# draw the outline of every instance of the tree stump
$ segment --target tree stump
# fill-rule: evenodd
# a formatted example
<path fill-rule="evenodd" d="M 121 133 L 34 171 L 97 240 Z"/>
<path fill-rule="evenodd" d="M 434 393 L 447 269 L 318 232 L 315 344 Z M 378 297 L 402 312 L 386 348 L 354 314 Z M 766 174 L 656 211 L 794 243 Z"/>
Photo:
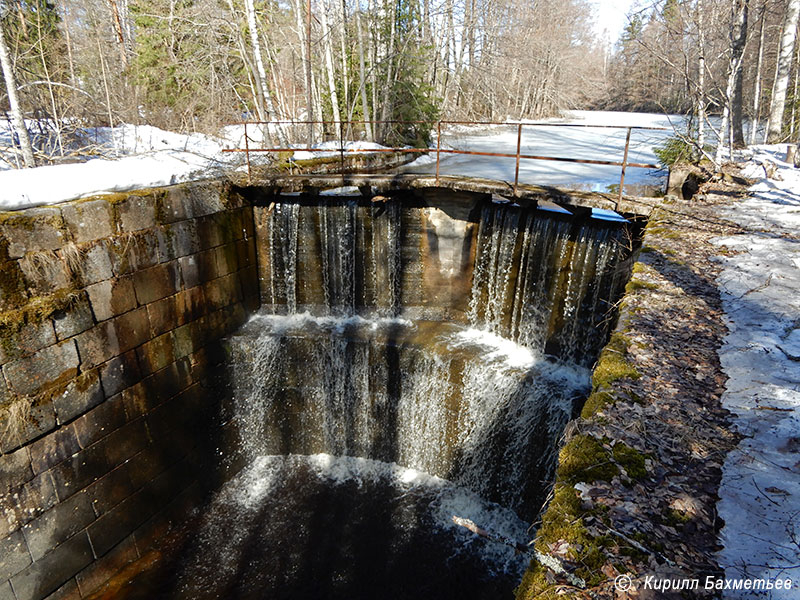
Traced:
<path fill-rule="evenodd" d="M 796 144 L 788 144 L 787 147 L 785 162 L 792 164 L 795 168 L 799 166 L 800 158 L 798 155 L 797 150 L 798 148 Z"/>

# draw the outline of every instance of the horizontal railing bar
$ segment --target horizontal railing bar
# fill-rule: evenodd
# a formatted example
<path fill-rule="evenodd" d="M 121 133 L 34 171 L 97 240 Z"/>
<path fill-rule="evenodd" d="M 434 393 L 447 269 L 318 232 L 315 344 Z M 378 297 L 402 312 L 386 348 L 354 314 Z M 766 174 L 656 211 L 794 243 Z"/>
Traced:
<path fill-rule="evenodd" d="M 596 128 L 635 129 L 668 131 L 668 127 L 628 125 L 616 125 L 573 123 L 550 123 L 544 122 L 540 123 L 518 122 L 472 121 L 440 121 L 436 120 L 424 121 L 380 120 L 325 121 L 310 121 L 280 120 L 278 121 L 244 121 L 231 123 L 231 125 L 246 125 L 295 124 L 299 125 L 318 124 L 368 124 L 432 124 L 439 123 L 443 124 L 476 125 L 517 126 L 521 124 L 524 127 L 530 126 L 535 127 L 573 127 Z"/>
<path fill-rule="evenodd" d="M 295 148 L 252 148 L 248 149 L 223 149 L 223 152 L 292 152 L 303 151 L 307 152 L 354 153 L 388 152 L 409 153 L 420 153 L 437 152 L 437 149 L 399 148 L 359 149 L 349 149 Z M 541 160 L 615 166 L 622 166 L 624 162 L 590 159 L 584 159 L 561 157 L 555 157 L 520 154 L 520 159 Z M 451 149 L 439 149 L 439 153 L 497 157 L 516 158 L 517 154 L 459 150 Z M 658 164 L 626 162 L 625 164 L 630 167 L 662 169 Z"/>

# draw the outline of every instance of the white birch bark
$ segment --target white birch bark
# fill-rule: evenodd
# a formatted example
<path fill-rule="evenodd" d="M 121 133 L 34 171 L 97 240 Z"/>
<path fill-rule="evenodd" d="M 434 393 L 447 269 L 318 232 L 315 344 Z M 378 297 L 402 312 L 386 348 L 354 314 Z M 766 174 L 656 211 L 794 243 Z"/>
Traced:
<path fill-rule="evenodd" d="M 335 76 L 332 53 L 332 32 L 329 26 L 327 15 L 327 6 L 323 6 L 321 13 L 321 22 L 323 33 L 325 62 L 327 78 L 329 96 L 332 107 L 333 120 L 337 122 L 337 127 L 341 120 L 338 96 L 335 83 Z"/>
<path fill-rule="evenodd" d="M 786 14 L 777 63 L 776 77 L 772 95 L 769 115 L 767 139 L 768 143 L 776 143 L 780 141 L 781 136 L 786 97 L 792 61 L 798 21 L 800 14 L 800 0 L 788 0 Z"/>
<path fill-rule="evenodd" d="M 765 20 L 766 5 L 762 9 L 761 16 L 758 52 L 754 84 L 753 97 L 753 115 L 748 140 L 749 145 L 756 144 L 756 132 L 758 128 L 760 116 L 761 77 L 762 73 L 764 40 Z"/>
<path fill-rule="evenodd" d="M 0 61 L 7 90 L 12 117 L 12 126 L 15 133 L 18 138 L 22 152 L 23 162 L 26 167 L 35 167 L 35 161 L 32 147 L 29 135 L 26 127 L 17 92 L 16 80 L 14 75 L 12 66 L 2 27 L 0 27 Z"/>
<path fill-rule="evenodd" d="M 368 104 L 366 88 L 366 73 L 364 49 L 362 28 L 360 12 L 360 8 L 356 6 L 355 15 L 358 41 L 357 39 L 359 58 L 359 84 L 363 118 L 366 122 L 365 127 L 366 136 L 368 141 L 374 141 L 372 124 L 370 122 L 371 116 Z"/>
<path fill-rule="evenodd" d="M 245 7 L 254 58 L 256 66 L 256 73 L 258 82 L 269 120 L 279 118 L 274 105 L 268 86 L 268 81 L 266 71 L 263 60 L 261 45 L 258 33 L 255 11 L 253 0 L 245 0 Z M 283 128 L 279 125 L 275 128 L 279 142 L 285 147 L 288 143 Z"/>

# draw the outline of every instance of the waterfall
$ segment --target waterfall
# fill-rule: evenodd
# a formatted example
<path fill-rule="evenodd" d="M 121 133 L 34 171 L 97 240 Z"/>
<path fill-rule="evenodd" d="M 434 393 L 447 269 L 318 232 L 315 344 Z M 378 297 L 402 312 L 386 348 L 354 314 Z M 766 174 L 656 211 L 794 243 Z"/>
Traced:
<path fill-rule="evenodd" d="M 379 206 L 365 206 L 350 198 L 323 197 L 317 205 L 309 206 L 296 202 L 278 202 L 266 220 L 264 235 L 268 261 L 262 299 L 277 312 L 292 314 L 306 311 L 321 315 L 375 314 L 379 316 L 395 316 L 400 312 L 402 272 L 400 239 L 401 235 L 401 211 L 398 203 L 388 202 Z"/>
<path fill-rule="evenodd" d="M 251 321 L 231 344 L 236 385 L 236 408 L 245 447 L 251 460 L 265 454 L 326 454 L 364 457 L 415 469 L 451 481 L 523 514 L 538 506 L 553 471 L 557 441 L 588 381 L 588 370 L 607 336 L 610 311 L 625 281 L 620 225 L 576 220 L 506 204 L 486 203 L 472 227 L 449 227 L 441 213 L 428 225 L 418 210 L 393 199 L 376 205 L 356 198 L 324 197 L 310 202 L 293 200 L 278 203 L 266 222 L 268 277 L 265 296 L 273 314 L 263 314 Z M 446 322 L 425 320 L 425 309 L 447 302 L 454 318 Z M 454 255 L 474 256 L 465 286 Z M 469 297 L 459 299 L 459 288 Z"/>
<path fill-rule="evenodd" d="M 264 454 L 329 454 L 367 457 L 412 468 L 451 481 L 522 513 L 542 498 L 540 482 L 550 477 L 554 461 L 552 450 L 570 415 L 574 399 L 585 391 L 587 371 L 534 358 L 530 353 L 526 363 L 515 363 L 479 337 L 464 342 L 462 329 L 445 329 L 437 337 L 421 339 L 414 324 L 391 318 L 378 322 L 357 318 L 263 315 L 251 321 L 231 345 L 237 390 L 235 407 L 250 460 Z"/>
<path fill-rule="evenodd" d="M 361 197 L 286 198 L 257 213 L 262 310 L 224 342 L 230 370 L 219 377 L 231 386 L 221 449 L 228 480 L 198 517 L 199 527 L 181 554 L 178 575 L 163 579 L 173 590 L 157 590 L 162 598 L 326 598 L 330 600 L 511 597 L 529 559 L 507 546 L 479 537 L 452 522 L 455 514 L 516 542 L 525 543 L 553 479 L 559 440 L 578 400 L 588 393 L 589 367 L 606 338 L 610 311 L 626 279 L 620 226 L 547 215 L 541 211 L 491 203 L 471 208 L 451 200 L 435 207 L 392 200 L 375 204 Z"/>
<path fill-rule="evenodd" d="M 571 362 L 589 366 L 604 343 L 611 320 L 609 314 L 614 301 L 621 292 L 622 278 L 618 266 L 623 254 L 620 228 L 591 223 L 583 224 L 523 214 L 521 208 L 494 204 L 484 208 L 480 224 L 469 311 L 470 325 L 511 339 L 539 353 L 549 353 Z"/>

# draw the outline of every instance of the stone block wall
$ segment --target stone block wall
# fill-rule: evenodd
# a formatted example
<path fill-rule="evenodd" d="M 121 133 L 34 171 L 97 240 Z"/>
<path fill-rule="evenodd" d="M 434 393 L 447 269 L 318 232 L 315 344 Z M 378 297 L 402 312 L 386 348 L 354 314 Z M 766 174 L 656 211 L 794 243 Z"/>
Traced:
<path fill-rule="evenodd" d="M 0 600 L 31 600 L 85 597 L 128 562 L 136 560 L 173 520 L 179 520 L 205 491 L 204 477 L 215 453 L 215 392 L 209 382 L 219 361 L 217 340 L 236 329 L 259 303 L 252 209 L 226 184 L 206 182 L 0 214 Z"/>

